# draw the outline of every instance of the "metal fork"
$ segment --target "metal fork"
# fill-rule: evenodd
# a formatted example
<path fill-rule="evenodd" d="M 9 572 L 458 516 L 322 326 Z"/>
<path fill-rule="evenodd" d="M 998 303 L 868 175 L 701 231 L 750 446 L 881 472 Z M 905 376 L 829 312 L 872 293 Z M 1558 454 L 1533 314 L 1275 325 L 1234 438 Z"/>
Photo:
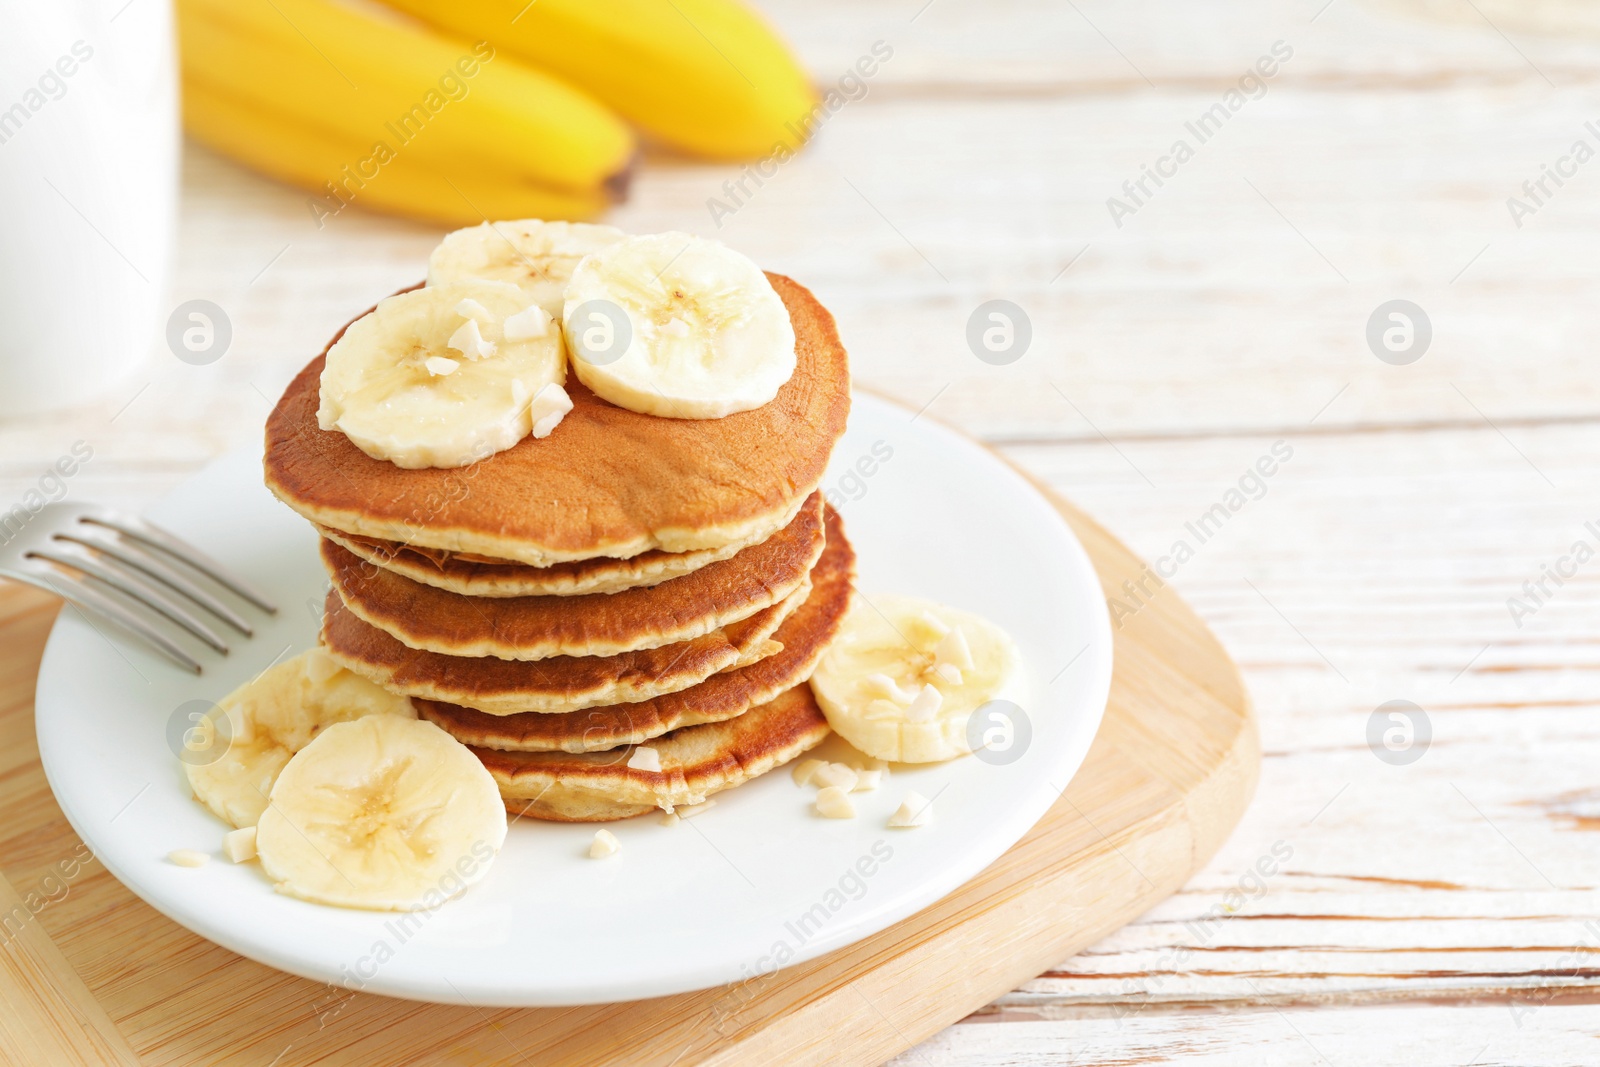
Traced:
<path fill-rule="evenodd" d="M 245 617 L 194 579 L 192 571 L 267 613 L 275 613 L 278 608 L 261 593 L 196 548 L 140 518 L 97 507 L 51 503 L 32 513 L 23 505 L 0 515 L 0 577 L 26 583 L 60 596 L 84 612 L 117 624 L 187 670 L 200 675 L 203 665 L 167 632 L 176 626 L 225 656 L 230 648 L 204 615 L 212 616 L 247 638 L 254 629 Z"/>

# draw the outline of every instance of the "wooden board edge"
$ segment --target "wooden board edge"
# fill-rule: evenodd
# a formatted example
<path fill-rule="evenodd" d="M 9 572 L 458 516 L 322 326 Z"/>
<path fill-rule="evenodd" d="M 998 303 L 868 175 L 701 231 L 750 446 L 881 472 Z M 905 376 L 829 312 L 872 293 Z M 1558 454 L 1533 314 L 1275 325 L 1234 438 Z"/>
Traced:
<path fill-rule="evenodd" d="M 65 956 L 34 917 L 35 910 L 4 876 L 0 876 L 0 1005 L 0 1063 L 60 1067 L 138 1066 L 138 1057 Z"/>
<path fill-rule="evenodd" d="M 1136 918 L 1183 886 L 1220 848 L 1252 800 L 1259 778 L 1261 751 L 1255 711 L 1237 667 L 1217 637 L 1176 593 L 1166 589 L 1145 623 L 1179 622 L 1203 635 L 1205 655 L 1227 667 L 1206 691 L 1233 712 L 1237 726 L 1219 759 L 1204 777 L 1158 812 L 1106 835 L 1092 865 L 1079 864 L 1029 885 L 996 908 L 1020 921 L 1090 882 L 1112 887 L 1126 901 L 1093 924 L 1069 929 L 1057 937 L 1029 936 L 1005 956 L 1007 965 L 972 974 L 952 939 L 931 937 L 886 962 L 849 979 L 745 1037 L 732 1039 L 694 1063 L 699 1067 L 732 1067 L 758 1057 L 769 1062 L 780 1049 L 783 1063 L 798 1065 L 878 1065 L 1015 989 Z M 1144 564 L 1113 535 L 1024 470 L 995 453 L 1039 490 L 1069 523 L 1094 562 L 1104 585 L 1109 575 L 1139 574 Z M 916 993 L 932 974 L 940 981 L 958 979 L 961 988 L 938 1013 L 925 1011 Z M 1153 879 L 1145 873 L 1155 864 L 1134 864 L 1128 853 L 1186 854 L 1186 862 Z M 1114 629 L 1117 644 L 1137 640 L 1136 632 Z M 825 967 L 829 956 L 801 968 Z"/>

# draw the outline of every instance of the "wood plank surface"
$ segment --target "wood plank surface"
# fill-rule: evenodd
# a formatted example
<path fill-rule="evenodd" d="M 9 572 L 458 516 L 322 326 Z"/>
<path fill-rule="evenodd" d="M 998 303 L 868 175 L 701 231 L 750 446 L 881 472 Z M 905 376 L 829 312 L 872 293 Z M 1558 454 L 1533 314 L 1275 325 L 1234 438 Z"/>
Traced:
<path fill-rule="evenodd" d="M 1112 698 L 1090 756 L 1057 803 L 1021 842 L 967 885 L 891 929 L 811 963 L 729 987 L 636 1003 L 572 1009 L 495 1010 L 409 1003 L 302 980 L 245 960 L 188 933 L 139 902 L 103 870 L 74 874 L 33 915 L 28 946 L 63 962 L 60 985 L 39 967 L 0 979 L 41 993 L 49 1018 L 77 1007 L 116 1027 L 147 1064 L 314 1064 L 334 1055 L 375 1067 L 419 1062 L 672 1065 L 757 1063 L 873 1065 L 884 1061 L 1113 930 L 1180 886 L 1220 846 L 1254 791 L 1261 756 L 1255 722 L 1238 673 L 1210 632 L 1176 596 L 1168 596 L 1117 632 Z M 0 656 L 6 694 L 0 708 L 0 749 L 13 755 L 0 784 L 0 877 L 45 886 L 65 857 L 86 852 L 53 803 L 33 746 L 30 684 L 50 618 L 42 594 L 11 587 L 0 592 L 0 608 L 14 618 Z M 1060 503 L 1109 588 L 1139 575 L 1141 563 L 1094 523 Z M 16 1038 L 57 1041 L 59 1034 L 35 1025 Z M 0 1052 L 11 1044 L 12 1030 L 0 1028 Z"/>

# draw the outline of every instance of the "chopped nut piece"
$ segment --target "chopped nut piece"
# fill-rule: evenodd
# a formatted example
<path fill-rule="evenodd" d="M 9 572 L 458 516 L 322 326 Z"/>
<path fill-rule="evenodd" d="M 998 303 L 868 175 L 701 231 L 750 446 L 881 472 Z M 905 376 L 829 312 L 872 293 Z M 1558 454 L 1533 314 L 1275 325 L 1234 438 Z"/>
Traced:
<path fill-rule="evenodd" d="M 960 686 L 964 680 L 960 669 L 953 664 L 941 662 L 935 666 L 933 673 L 942 680 L 953 686 Z"/>
<path fill-rule="evenodd" d="M 892 678 L 880 671 L 865 675 L 861 680 L 862 688 L 870 694 L 902 704 L 908 703 L 915 697 L 915 692 L 902 687 Z"/>
<path fill-rule="evenodd" d="M 906 794 L 899 808 L 888 820 L 888 826 L 892 828 L 913 828 L 927 825 L 932 819 L 932 802 L 913 791 Z"/>
<path fill-rule="evenodd" d="M 852 767 L 839 763 L 827 763 L 812 775 L 811 782 L 819 787 L 837 786 L 847 792 L 853 788 L 857 779 L 857 773 Z"/>
<path fill-rule="evenodd" d="M 888 718 L 897 720 L 903 716 L 905 710 L 903 706 L 887 699 L 879 698 L 870 701 L 865 710 L 868 719 L 881 719 Z"/>
<path fill-rule="evenodd" d="M 256 826 L 248 826 L 228 832 L 223 836 L 223 852 L 232 863 L 246 862 L 256 857 Z"/>
<path fill-rule="evenodd" d="M 540 305 L 535 304 L 522 311 L 508 317 L 502 325 L 503 335 L 507 341 L 523 341 L 545 336 L 548 332 L 552 318 Z"/>
<path fill-rule="evenodd" d="M 471 298 L 463 298 L 455 307 L 455 313 L 465 318 L 483 322 L 493 321 L 493 315 L 486 307 L 479 302 Z"/>
<path fill-rule="evenodd" d="M 424 366 L 432 376 L 447 376 L 455 372 L 460 365 L 457 361 L 446 357 L 438 356 L 431 356 L 424 360 Z"/>
<path fill-rule="evenodd" d="M 961 670 L 972 670 L 974 665 L 969 645 L 962 630 L 957 628 L 952 630 L 943 637 L 935 651 L 935 656 L 938 661 L 951 664 Z"/>
<path fill-rule="evenodd" d="M 167 858 L 170 862 L 180 867 L 195 868 L 201 867 L 209 862 L 210 856 L 206 853 L 188 849 L 180 849 L 170 852 Z"/>
<path fill-rule="evenodd" d="M 857 778 L 851 792 L 869 791 L 878 788 L 881 783 L 881 778 L 884 772 L 880 770 L 875 769 L 871 770 L 864 770 L 857 772 Z"/>
<path fill-rule="evenodd" d="M 626 764 L 629 769 L 659 772 L 661 767 L 657 750 L 646 746 L 640 746 L 634 750 Z"/>
<path fill-rule="evenodd" d="M 531 434 L 536 439 L 546 438 L 573 408 L 573 403 L 569 396 L 561 385 L 550 383 L 541 388 L 530 405 L 530 413 L 533 419 Z"/>
<path fill-rule="evenodd" d="M 952 632 L 950 626 L 930 611 L 924 609 L 919 616 L 920 622 L 938 638 L 942 639 Z"/>
<path fill-rule="evenodd" d="M 620 841 L 611 831 L 604 829 L 599 829 L 595 833 L 588 852 L 589 858 L 602 858 L 616 853 L 620 847 Z"/>
<path fill-rule="evenodd" d="M 813 758 L 808 758 L 797 765 L 791 773 L 792 779 L 796 785 L 803 786 L 810 784 L 816 771 L 827 765 L 825 761 Z"/>
<path fill-rule="evenodd" d="M 827 818 L 844 819 L 856 817 L 856 811 L 845 790 L 836 786 L 829 786 L 820 790 L 815 803 L 817 813 Z"/>
<path fill-rule="evenodd" d="M 941 706 L 943 698 L 938 688 L 926 683 L 905 711 L 906 718 L 912 722 L 926 722 L 932 720 Z"/>
<path fill-rule="evenodd" d="M 663 811 L 658 820 L 661 825 L 670 827 L 678 825 L 681 820 L 680 815 L 675 811 Z"/>
<path fill-rule="evenodd" d="M 319 685 L 332 679 L 343 667 L 320 646 L 307 651 L 303 661 L 306 678 L 315 685 Z"/>
<path fill-rule="evenodd" d="M 474 360 L 493 356 L 497 350 L 495 344 L 484 339 L 477 321 L 470 318 L 454 331 L 446 343 L 449 348 L 463 353 L 466 358 Z"/>

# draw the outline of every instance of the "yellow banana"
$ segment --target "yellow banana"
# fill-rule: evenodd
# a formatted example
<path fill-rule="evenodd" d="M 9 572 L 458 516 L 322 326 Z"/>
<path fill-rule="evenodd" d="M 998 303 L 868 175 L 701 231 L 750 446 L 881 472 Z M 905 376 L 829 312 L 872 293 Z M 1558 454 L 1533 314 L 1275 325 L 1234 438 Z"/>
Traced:
<path fill-rule="evenodd" d="M 585 89 L 661 141 L 704 156 L 729 159 L 756 158 L 798 146 L 808 135 L 817 96 L 804 73 L 772 28 L 740 0 L 404 0 L 386 1 L 432 24 L 490 44 L 551 71 Z"/>
<path fill-rule="evenodd" d="M 486 168 L 515 179 L 581 194 L 624 182 L 636 148 L 630 130 L 610 110 L 579 89 L 496 51 L 491 44 L 444 36 L 321 0 L 179 0 L 177 8 L 184 79 L 201 79 L 240 101 L 372 151 L 378 144 L 441 175 L 462 175 Z"/>
<path fill-rule="evenodd" d="M 477 170 L 446 175 L 431 170 L 419 160 L 399 154 L 386 162 L 373 158 L 371 145 L 307 127 L 296 120 L 262 109 L 204 81 L 192 78 L 185 81 L 183 97 L 184 125 L 199 141 L 281 180 L 317 191 L 307 201 L 308 209 L 319 225 L 351 204 L 408 215 L 456 227 L 498 218 L 584 219 L 594 217 L 604 210 L 610 200 L 600 189 L 577 193 L 542 188 L 505 175 Z"/>

